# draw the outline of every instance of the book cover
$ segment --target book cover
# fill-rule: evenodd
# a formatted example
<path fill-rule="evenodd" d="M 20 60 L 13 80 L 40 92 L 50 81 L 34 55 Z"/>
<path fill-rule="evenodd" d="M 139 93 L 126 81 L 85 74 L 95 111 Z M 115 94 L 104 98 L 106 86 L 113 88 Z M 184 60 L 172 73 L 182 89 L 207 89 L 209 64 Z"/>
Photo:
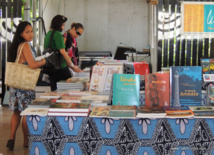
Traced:
<path fill-rule="evenodd" d="M 106 79 L 106 70 L 107 68 L 103 66 L 94 66 L 92 72 L 90 84 L 89 91 L 96 91 L 103 92 L 105 77 Z"/>
<path fill-rule="evenodd" d="M 201 66 L 171 66 L 170 75 L 170 88 L 171 102 L 172 106 L 180 106 L 184 105 L 189 106 L 201 106 L 201 94 L 202 74 L 202 70 Z"/>
<path fill-rule="evenodd" d="M 72 103 L 52 103 L 49 108 L 49 111 L 57 111 L 61 112 L 59 111 L 66 112 L 88 112 L 90 109 L 90 104 L 73 103 Z"/>
<path fill-rule="evenodd" d="M 127 118 L 127 119 L 131 118 L 135 118 L 136 116 L 136 111 L 128 111 L 114 110 L 110 110 L 108 117 L 111 118 L 118 118 L 116 119 L 123 118 L 121 119 Z"/>
<path fill-rule="evenodd" d="M 145 106 L 148 107 L 156 107 L 169 106 L 170 104 L 170 97 L 169 92 L 170 94 L 169 85 L 169 73 L 150 73 L 145 75 Z"/>
<path fill-rule="evenodd" d="M 140 75 L 138 74 L 114 74 L 113 79 L 113 105 L 134 105 L 139 106 L 139 100 L 140 82 Z"/>
<path fill-rule="evenodd" d="M 106 74 L 106 78 L 104 82 L 104 88 L 103 92 L 110 92 L 111 90 L 111 86 L 113 74 L 122 74 L 123 72 L 123 65 L 116 65 L 112 66 L 104 66 L 107 67 Z"/>
<path fill-rule="evenodd" d="M 90 115 L 90 117 L 108 117 L 109 111 L 110 111 L 110 107 L 94 107 Z"/>
<path fill-rule="evenodd" d="M 166 111 L 177 111 L 186 110 L 190 110 L 189 106 L 185 106 L 177 107 L 169 106 L 165 107 L 165 106 L 162 108 Z"/>
<path fill-rule="evenodd" d="M 53 99 L 47 98 L 37 98 L 34 100 L 32 100 L 32 103 L 28 105 L 28 108 L 49 108 L 49 107 L 53 101 Z"/>
<path fill-rule="evenodd" d="M 135 106 L 126 106 L 116 105 L 112 105 L 111 108 L 111 110 L 120 110 L 127 111 L 131 110 L 135 110 L 138 108 Z"/>
<path fill-rule="evenodd" d="M 48 112 L 48 108 L 27 108 L 23 111 L 22 111 L 20 115 L 34 115 L 43 116 L 47 116 Z"/>

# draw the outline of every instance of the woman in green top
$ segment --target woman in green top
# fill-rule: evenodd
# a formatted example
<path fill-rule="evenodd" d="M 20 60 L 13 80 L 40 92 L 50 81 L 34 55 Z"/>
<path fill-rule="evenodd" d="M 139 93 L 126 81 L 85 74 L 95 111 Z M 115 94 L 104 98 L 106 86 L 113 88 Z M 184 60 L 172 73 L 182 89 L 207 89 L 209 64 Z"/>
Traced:
<path fill-rule="evenodd" d="M 53 30 L 55 30 L 51 45 L 51 48 L 55 50 L 59 50 L 66 62 L 67 66 L 65 66 L 60 69 L 53 72 L 48 73 L 50 81 L 51 91 L 57 90 L 56 83 L 61 80 L 66 80 L 71 77 L 68 67 L 70 68 L 75 72 L 81 72 L 81 69 L 73 64 L 66 51 L 65 50 L 65 46 L 63 37 L 61 33 L 65 26 L 65 22 L 67 21 L 67 18 L 61 15 L 57 15 L 52 19 L 51 23 L 50 30 L 45 37 L 44 44 L 44 48 L 47 49 L 49 44 L 50 37 Z"/>

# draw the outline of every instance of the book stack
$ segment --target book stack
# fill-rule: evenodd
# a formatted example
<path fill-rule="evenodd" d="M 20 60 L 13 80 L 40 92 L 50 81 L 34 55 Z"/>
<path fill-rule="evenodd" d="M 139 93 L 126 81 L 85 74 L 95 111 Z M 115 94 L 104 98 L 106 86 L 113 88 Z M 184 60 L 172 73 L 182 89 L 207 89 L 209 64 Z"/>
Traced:
<path fill-rule="evenodd" d="M 188 106 L 182 106 L 180 107 L 163 107 L 165 111 L 166 115 L 166 118 L 189 118 L 194 117 L 194 114 L 192 110 L 190 110 Z"/>
<path fill-rule="evenodd" d="M 89 81 L 89 78 L 77 78 L 73 77 L 75 78 L 71 78 L 65 81 L 61 80 L 62 81 L 57 82 L 57 89 L 60 90 L 68 90 L 66 89 L 75 90 L 80 90 L 82 91 L 86 89 L 87 82 Z"/>
<path fill-rule="evenodd" d="M 109 113 L 108 117 L 111 118 L 118 119 L 122 118 L 122 119 L 126 118 L 124 119 L 130 119 L 131 117 L 131 119 L 136 117 L 136 106 L 124 106 L 116 105 L 112 105 L 110 110 Z"/>
<path fill-rule="evenodd" d="M 137 112 L 137 113 L 136 117 L 139 118 L 165 118 L 166 114 L 163 108 L 159 107 L 138 107 Z"/>
<path fill-rule="evenodd" d="M 49 108 L 48 113 L 49 116 L 88 116 L 90 109 L 90 104 L 73 103 L 52 103 Z"/>

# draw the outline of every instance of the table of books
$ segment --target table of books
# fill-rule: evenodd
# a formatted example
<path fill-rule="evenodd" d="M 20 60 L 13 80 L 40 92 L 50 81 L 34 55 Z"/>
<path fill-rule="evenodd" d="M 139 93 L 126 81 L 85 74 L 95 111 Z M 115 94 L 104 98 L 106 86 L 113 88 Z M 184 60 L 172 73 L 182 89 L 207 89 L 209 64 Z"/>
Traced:
<path fill-rule="evenodd" d="M 173 154 L 178 155 L 193 155 L 191 154 L 200 155 L 205 154 L 209 155 L 214 154 L 214 119 L 206 119 L 202 118 L 194 119 L 181 118 L 173 119 L 164 118 L 150 119 L 146 118 L 128 119 L 95 118 L 89 117 L 75 117 L 71 116 L 67 117 L 59 117 L 51 116 L 41 117 L 34 115 L 28 115 L 27 120 L 29 131 L 29 154 L 32 155 L 47 155 L 69 155 L 78 155 L 82 154 L 87 155 L 98 155 L 96 154 L 105 155 L 123 155 L 127 154 L 140 155 L 154 155 L 152 154 L 163 155 Z"/>

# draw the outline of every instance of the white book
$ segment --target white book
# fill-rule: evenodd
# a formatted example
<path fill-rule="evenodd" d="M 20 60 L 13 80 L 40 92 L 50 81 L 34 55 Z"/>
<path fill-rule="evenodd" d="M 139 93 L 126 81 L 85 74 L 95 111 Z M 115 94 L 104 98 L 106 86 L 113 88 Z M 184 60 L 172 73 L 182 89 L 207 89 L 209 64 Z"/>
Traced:
<path fill-rule="evenodd" d="M 53 52 L 51 53 L 47 53 L 43 55 L 39 56 L 35 58 L 35 61 L 41 61 L 43 59 L 48 57 L 53 54 Z"/>
<path fill-rule="evenodd" d="M 104 66 L 94 66 L 92 72 L 90 84 L 89 90 L 92 91 L 96 91 L 103 92 L 104 88 L 103 90 L 104 86 L 104 82 L 106 79 L 106 72 L 107 68 Z"/>
<path fill-rule="evenodd" d="M 88 113 L 69 113 L 65 112 L 67 113 L 54 112 L 50 112 L 49 111 L 48 116 L 88 116 Z"/>
<path fill-rule="evenodd" d="M 25 110 L 21 112 L 21 115 L 34 115 L 43 116 L 47 116 L 48 112 L 48 108 L 26 108 Z"/>

